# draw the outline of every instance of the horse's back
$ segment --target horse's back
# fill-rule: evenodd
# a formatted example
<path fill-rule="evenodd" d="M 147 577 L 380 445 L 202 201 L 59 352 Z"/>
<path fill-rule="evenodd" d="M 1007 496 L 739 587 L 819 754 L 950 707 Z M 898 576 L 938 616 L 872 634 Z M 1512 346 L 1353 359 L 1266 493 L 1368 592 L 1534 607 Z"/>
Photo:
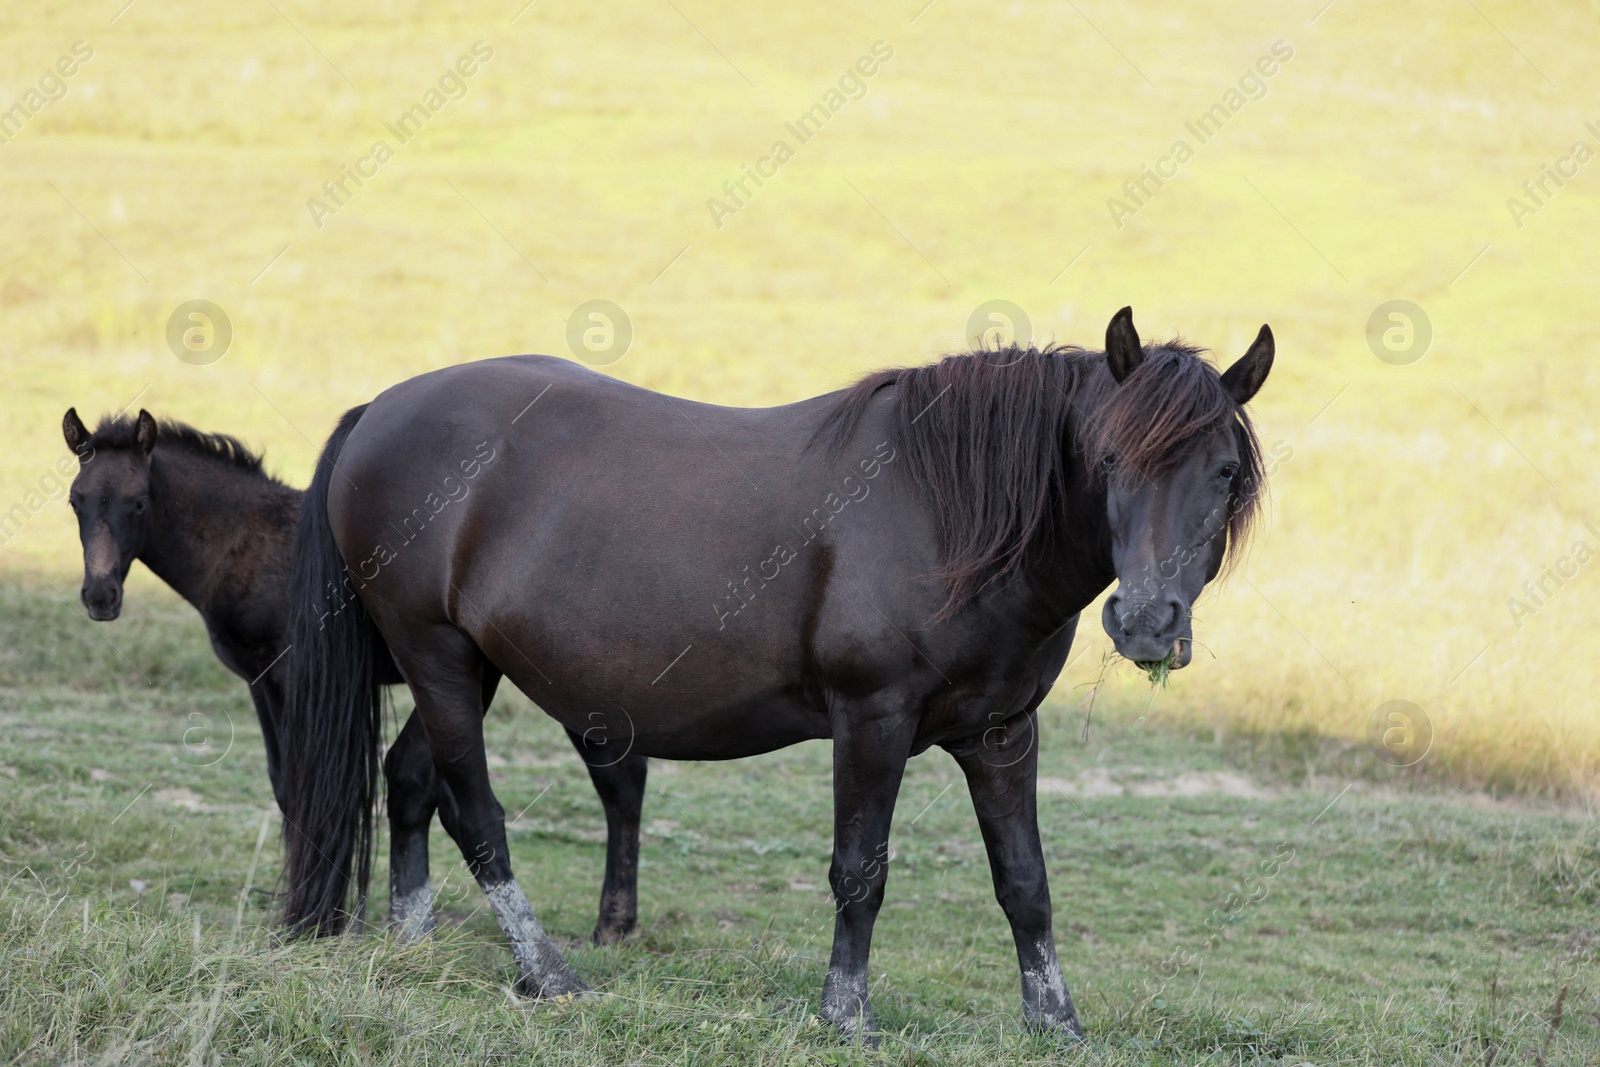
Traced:
<path fill-rule="evenodd" d="M 793 445 L 803 448 L 828 408 L 826 396 L 793 404 L 764 408 L 727 407 L 669 396 L 597 372 L 567 360 L 543 355 L 520 355 L 459 364 L 419 375 L 387 389 L 372 401 L 351 441 L 388 426 L 423 423 L 434 425 L 446 414 L 464 415 L 485 428 L 516 428 L 524 435 L 539 433 L 539 427 L 561 427 L 599 433 L 649 429 L 637 419 L 669 414 L 688 419 L 699 429 L 721 431 L 747 430 L 784 436 Z"/>

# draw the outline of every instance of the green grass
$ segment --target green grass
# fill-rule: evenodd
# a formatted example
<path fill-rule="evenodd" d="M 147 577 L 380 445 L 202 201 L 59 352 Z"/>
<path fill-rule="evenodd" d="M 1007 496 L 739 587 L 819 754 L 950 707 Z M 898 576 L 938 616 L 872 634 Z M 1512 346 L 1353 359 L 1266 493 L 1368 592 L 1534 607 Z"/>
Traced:
<path fill-rule="evenodd" d="M 1175 647 L 1161 660 L 1139 663 L 1137 665 L 1145 675 L 1152 688 L 1157 689 L 1163 689 L 1168 685 L 1173 667 L 1177 660 L 1177 653 Z"/>
<path fill-rule="evenodd" d="M 646 809 L 640 938 L 621 948 L 588 947 L 603 857 L 601 809 L 559 729 L 519 697 L 502 696 L 487 721 L 492 774 L 509 813 L 514 867 L 543 919 L 599 996 L 571 1006 L 534 1005 L 509 995 L 511 958 L 450 842 L 436 829 L 432 855 L 445 921 L 432 944 L 407 949 L 376 933 L 318 945 L 281 944 L 271 926 L 278 846 L 259 739 L 242 685 L 214 665 L 194 614 L 148 581 L 135 582 L 123 621 L 94 628 L 41 582 L 4 581 L 0 594 L 0 1060 L 24 1063 L 853 1063 L 1195 1063 L 1434 1064 L 1535 1062 L 1548 1039 L 1547 1064 L 1593 1063 L 1600 1036 L 1594 965 L 1600 938 L 1600 831 L 1581 814 L 1443 791 L 1347 752 L 1224 736 L 1154 732 L 1141 722 L 1142 676 L 1100 692 L 1086 742 L 1070 678 L 1042 716 L 1040 817 L 1055 898 L 1057 943 L 1090 1040 L 1078 1050 L 1020 1030 L 1015 959 L 959 773 L 941 752 L 913 760 L 898 805 L 888 899 L 878 924 L 871 971 L 875 1006 L 890 1038 L 880 1055 L 847 1048 L 813 1019 L 832 931 L 825 891 L 831 827 L 828 747 L 819 743 L 720 765 L 655 761 Z M 1565 987 L 1559 1031 L 1548 1022 Z"/>

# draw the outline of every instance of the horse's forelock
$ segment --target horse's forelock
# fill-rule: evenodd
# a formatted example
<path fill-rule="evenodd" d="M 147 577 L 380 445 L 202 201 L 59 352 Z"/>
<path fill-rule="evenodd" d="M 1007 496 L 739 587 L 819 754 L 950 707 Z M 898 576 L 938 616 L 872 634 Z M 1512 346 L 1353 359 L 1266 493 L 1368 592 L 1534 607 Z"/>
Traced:
<path fill-rule="evenodd" d="M 1121 384 L 1104 390 L 1077 428 L 1080 446 L 1094 470 L 1103 456 L 1114 459 L 1111 477 L 1126 485 L 1162 476 L 1179 467 L 1203 439 L 1232 428 L 1241 466 L 1227 508 L 1228 547 L 1224 567 L 1230 566 L 1248 541 L 1261 510 L 1265 479 L 1259 442 L 1246 410 L 1228 392 L 1215 368 L 1200 357 L 1203 350 L 1178 342 L 1147 347 L 1145 359 Z"/>

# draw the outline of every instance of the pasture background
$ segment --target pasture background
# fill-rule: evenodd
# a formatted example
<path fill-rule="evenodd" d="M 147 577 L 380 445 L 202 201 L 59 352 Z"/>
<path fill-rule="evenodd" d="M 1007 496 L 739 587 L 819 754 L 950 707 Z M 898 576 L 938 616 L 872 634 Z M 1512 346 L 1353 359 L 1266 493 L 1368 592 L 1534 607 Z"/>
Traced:
<path fill-rule="evenodd" d="M 565 354 L 567 316 L 586 300 L 615 300 L 633 320 L 632 349 L 606 371 L 644 386 L 715 403 L 777 404 L 842 386 L 875 366 L 925 361 L 963 346 L 972 310 L 998 298 L 1026 308 L 1036 337 L 1098 346 L 1111 312 L 1130 303 L 1146 340 L 1180 333 L 1232 361 L 1266 320 L 1278 336 L 1278 363 L 1254 410 L 1265 445 L 1279 450 L 1271 516 L 1244 569 L 1198 605 L 1196 662 L 1153 698 L 1126 665 L 1112 668 L 1099 698 L 1111 730 L 1145 721 L 1211 742 L 1265 774 L 1331 795 L 1350 778 L 1584 801 L 1600 772 L 1593 564 L 1585 566 L 1518 627 L 1506 603 L 1581 539 L 1595 547 L 1597 334 L 1593 308 L 1600 163 L 1589 163 L 1519 226 L 1505 203 L 1582 141 L 1600 149 L 1595 2 L 1526 8 L 1502 2 L 1218 4 L 976 3 L 776 6 L 676 0 L 623 5 L 536 3 L 209 4 L 148 0 L 50 4 L 10 3 L 0 34 L 0 105 L 9 106 L 80 39 L 95 55 L 0 151 L 0 511 L 27 504 L 65 452 L 57 426 L 69 404 L 91 421 L 130 402 L 261 446 L 284 479 L 302 486 L 338 413 L 410 374 L 514 351 Z M 94 647 L 129 695 L 145 688 L 132 665 L 181 693 L 161 714 L 214 704 L 233 682 L 203 673 L 199 622 L 137 568 L 126 620 L 97 629 L 71 613 L 82 564 L 67 505 L 49 499 L 0 548 L 9 604 L 39 625 L 7 630 L 7 721 L 44 731 L 59 707 L 85 725 L 114 721 L 124 697 L 102 702 L 60 650 Z M 1421 705 L 1437 736 L 1424 763 L 1399 777 L 1374 762 L 1363 743 L 1372 710 L 1392 698 Z M 1110 644 L 1091 622 L 1051 705 L 1050 759 L 1079 760 L 1080 703 Z M 198 297 L 223 306 L 236 332 L 227 356 L 206 367 L 179 362 L 163 338 L 173 308 Z M 1421 361 L 1392 367 L 1368 348 L 1368 316 L 1392 298 L 1422 305 L 1435 334 Z M 784 130 L 880 40 L 894 55 L 806 145 Z M 495 54 L 403 147 L 385 129 L 480 40 Z M 1281 40 L 1294 54 L 1207 144 L 1185 129 Z M 319 229 L 305 203 L 382 138 L 397 154 Z M 718 228 L 705 203 L 782 137 L 794 159 Z M 1196 155 L 1120 228 L 1106 203 L 1183 137 Z M 217 853 L 236 886 L 254 838 L 247 825 L 242 855 Z M 978 955 L 1007 977 L 1010 951 L 991 943 Z M 34 795 L 0 776 L 17 813 Z M 50 637 L 54 624 L 83 628 L 82 643 Z M 79 834 L 39 835 L 40 856 Z"/>
<path fill-rule="evenodd" d="M 1518 229 L 1505 203 L 1600 120 L 1592 41 L 1596 7 L 1439 3 L 1397 10 L 1378 3 L 1122 6 L 952 3 L 889 6 L 645 5 L 398 4 L 326 14 L 298 4 L 230 7 L 140 0 L 110 23 L 118 5 L 13 5 L 0 49 L 0 83 L 17 95 L 81 38 L 96 55 L 1 153 L 0 351 L 9 384 L 0 406 L 0 502 L 20 501 L 64 452 L 56 425 L 68 404 L 93 417 L 129 402 L 262 446 L 286 479 L 302 485 L 338 413 L 408 376 L 457 361 L 525 351 L 566 354 L 567 315 L 591 298 L 617 301 L 635 325 L 633 348 L 608 371 L 645 386 L 715 403 L 778 404 L 841 386 L 873 367 L 925 361 L 962 345 L 973 308 L 1003 298 L 1028 310 L 1038 337 L 1098 345 L 1111 312 L 1130 303 L 1145 338 L 1181 333 L 1236 359 L 1263 320 L 1275 327 L 1280 360 L 1255 409 L 1265 443 L 1292 451 L 1271 482 L 1275 517 L 1242 576 L 1198 605 L 1198 662 L 1153 711 L 1225 726 L 1360 738 L 1376 705 L 1405 698 L 1425 708 L 1438 735 L 1428 768 L 1503 787 L 1542 790 L 1591 784 L 1600 756 L 1593 574 L 1586 568 L 1518 629 L 1506 602 L 1587 533 L 1597 493 L 1593 292 L 1599 168 L 1586 168 Z M 232 351 L 210 367 L 180 363 L 163 341 L 171 310 L 196 297 L 221 304 L 235 324 Z M 67 508 L 55 503 L 4 546 L 0 566 L 73 579 L 78 562 Z M 1420 363 L 1390 367 L 1368 350 L 1365 325 L 1377 305 L 1399 297 L 1423 306 L 1436 336 Z M 895 50 L 867 88 L 803 146 L 784 129 L 880 39 Z M 467 88 L 403 147 L 385 129 L 480 39 L 495 51 Z M 1281 39 L 1295 55 L 1206 145 L 1185 130 Z M 382 137 L 398 154 L 319 230 L 305 204 Z M 1119 230 L 1106 203 L 1183 136 L 1197 155 Z M 796 158 L 718 229 L 705 203 L 783 137 Z M 1089 624 L 1068 685 L 1096 674 L 1105 637 Z"/>

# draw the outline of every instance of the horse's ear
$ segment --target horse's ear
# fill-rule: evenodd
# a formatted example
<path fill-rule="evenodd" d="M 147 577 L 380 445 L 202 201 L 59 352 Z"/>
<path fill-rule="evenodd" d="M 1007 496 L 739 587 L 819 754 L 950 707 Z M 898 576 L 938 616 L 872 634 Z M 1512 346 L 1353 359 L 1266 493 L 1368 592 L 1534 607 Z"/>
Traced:
<path fill-rule="evenodd" d="M 155 446 L 157 434 L 157 427 L 154 419 L 146 410 L 141 409 L 137 421 L 135 433 L 135 442 L 139 452 L 147 458 Z"/>
<path fill-rule="evenodd" d="M 1221 377 L 1222 384 L 1236 402 L 1242 405 L 1250 400 L 1259 390 L 1266 379 L 1273 363 L 1275 348 L 1273 335 L 1269 327 L 1264 324 L 1257 337 L 1244 356 L 1226 370 Z"/>
<path fill-rule="evenodd" d="M 1106 336 L 1106 354 L 1108 366 L 1115 381 L 1119 383 L 1126 379 L 1143 359 L 1143 349 L 1133 322 L 1131 306 L 1122 308 L 1113 317 L 1108 326 Z"/>
<path fill-rule="evenodd" d="M 69 408 L 64 416 L 62 426 L 65 441 L 69 450 L 76 454 L 81 454 L 81 450 L 87 445 L 91 435 L 76 412 L 75 408 Z"/>

